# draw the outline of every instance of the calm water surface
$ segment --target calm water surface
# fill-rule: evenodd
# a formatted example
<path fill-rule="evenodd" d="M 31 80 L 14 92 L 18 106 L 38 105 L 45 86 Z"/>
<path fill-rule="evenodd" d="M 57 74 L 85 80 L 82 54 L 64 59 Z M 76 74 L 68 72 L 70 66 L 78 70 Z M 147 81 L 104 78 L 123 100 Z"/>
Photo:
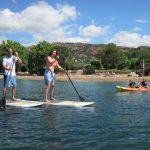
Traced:
<path fill-rule="evenodd" d="M 95 103 L 93 107 L 85 108 L 80 108 L 56 106 L 43 106 L 39 108 L 28 108 L 24 109 L 12 107 L 7 107 L 7 112 L 0 112 L 0 149 L 4 150 L 7 149 L 15 149 L 28 150 L 32 149 L 47 150 L 86 150 L 150 150 L 150 92 L 126 92 L 120 93 L 116 92 L 114 87 L 117 85 L 125 85 L 128 83 L 111 83 L 79 81 L 74 81 L 75 84 L 81 96 L 90 101 L 94 101 Z M 17 96 L 20 97 L 43 99 L 43 81 L 28 81 L 18 80 Z M 58 82 L 56 82 L 55 92 L 56 98 L 66 100 L 79 100 L 70 83 L 66 81 Z M 0 89 L 2 86 L 2 80 L 0 80 Z M 10 90 L 7 97 L 10 97 Z M 3 94 L 0 92 L 1 98 Z"/>

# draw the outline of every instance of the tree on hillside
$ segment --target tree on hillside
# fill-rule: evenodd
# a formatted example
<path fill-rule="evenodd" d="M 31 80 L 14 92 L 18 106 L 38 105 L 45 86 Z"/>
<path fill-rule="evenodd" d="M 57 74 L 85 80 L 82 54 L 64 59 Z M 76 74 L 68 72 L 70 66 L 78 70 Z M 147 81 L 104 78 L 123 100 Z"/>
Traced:
<path fill-rule="evenodd" d="M 100 59 L 99 60 L 96 58 L 94 58 L 90 61 L 91 65 L 95 66 L 96 69 L 102 69 L 103 65 L 102 67 L 102 63 Z"/>
<path fill-rule="evenodd" d="M 122 50 L 120 50 L 115 44 L 109 43 L 111 44 L 106 45 L 102 50 L 98 52 L 98 58 L 99 56 L 102 60 L 102 63 L 104 67 L 104 68 L 109 69 L 122 69 L 126 66 L 128 65 L 128 59 L 125 54 L 124 54 Z"/>
<path fill-rule="evenodd" d="M 149 67 L 150 63 L 150 51 L 148 50 L 134 49 L 132 50 L 131 50 L 126 53 L 128 58 L 130 61 L 130 67 L 128 68 L 132 69 L 139 70 L 143 68 L 143 61 L 144 59 L 145 67 Z"/>
<path fill-rule="evenodd" d="M 85 75 L 91 74 L 95 74 L 95 68 L 96 70 L 95 66 L 94 66 L 90 64 L 86 64 L 83 69 L 83 74 L 87 74 Z"/>

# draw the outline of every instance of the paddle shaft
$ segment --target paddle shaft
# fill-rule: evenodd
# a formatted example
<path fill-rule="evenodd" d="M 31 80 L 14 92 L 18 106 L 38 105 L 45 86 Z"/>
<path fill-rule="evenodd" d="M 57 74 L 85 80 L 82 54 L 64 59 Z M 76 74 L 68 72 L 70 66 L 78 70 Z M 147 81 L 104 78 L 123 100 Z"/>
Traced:
<path fill-rule="evenodd" d="M 85 101 L 84 98 L 82 98 L 79 94 L 72 81 L 71 78 L 70 78 L 68 73 L 66 72 L 68 71 L 65 71 L 67 76 L 71 83 L 73 87 L 81 101 Z"/>

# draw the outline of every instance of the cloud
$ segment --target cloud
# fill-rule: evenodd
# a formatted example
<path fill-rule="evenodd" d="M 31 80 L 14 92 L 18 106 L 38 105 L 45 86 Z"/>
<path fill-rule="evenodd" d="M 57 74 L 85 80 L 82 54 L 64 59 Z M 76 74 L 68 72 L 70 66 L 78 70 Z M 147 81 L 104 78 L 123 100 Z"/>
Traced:
<path fill-rule="evenodd" d="M 137 32 L 141 31 L 143 29 L 139 27 L 134 27 L 132 30 L 132 31 Z"/>
<path fill-rule="evenodd" d="M 71 31 L 71 26 L 78 16 L 79 12 L 77 11 L 75 6 L 71 6 L 66 4 L 64 5 L 57 5 L 56 8 L 53 7 L 47 3 L 43 1 L 37 3 L 30 6 L 29 6 L 20 12 L 12 12 L 11 10 L 7 9 L 0 10 L 0 32 L 4 34 L 9 33 L 9 34 L 19 32 L 23 32 L 32 35 L 33 39 L 38 42 L 39 41 L 46 40 L 50 42 L 59 41 L 70 40 L 70 41 L 74 39 L 74 40 L 79 42 L 82 41 L 89 41 L 89 39 L 83 38 L 76 36 L 74 37 L 72 32 Z"/>
<path fill-rule="evenodd" d="M 58 4 L 57 7 L 60 12 L 66 16 L 70 17 L 72 20 L 75 20 L 78 14 L 79 14 L 76 9 L 76 7 L 67 5 L 66 3 L 66 5 L 62 5 Z"/>
<path fill-rule="evenodd" d="M 91 25 L 84 27 L 80 26 L 79 31 L 80 31 L 80 35 L 82 36 L 89 37 L 96 37 L 101 36 L 107 33 L 108 29 L 108 27 L 104 27 L 92 25 Z"/>
<path fill-rule="evenodd" d="M 147 20 L 137 19 L 136 22 L 139 23 L 148 23 L 148 21 Z"/>
<path fill-rule="evenodd" d="M 43 41 L 41 40 L 46 39 L 50 42 L 74 42 L 72 43 L 80 42 L 87 43 L 85 42 L 89 42 L 92 40 L 89 38 L 84 38 L 77 36 L 71 36 L 69 30 L 68 33 L 65 29 L 61 28 L 57 28 L 56 30 L 52 30 L 47 33 L 48 34 L 38 33 L 40 32 L 33 34 L 33 38 L 37 41 Z"/>
<path fill-rule="evenodd" d="M 114 43 L 119 46 L 133 47 L 146 46 L 150 46 L 150 36 L 148 35 L 141 35 L 137 33 L 133 32 L 123 31 L 116 33 L 111 39 L 106 42 L 109 43 Z"/>

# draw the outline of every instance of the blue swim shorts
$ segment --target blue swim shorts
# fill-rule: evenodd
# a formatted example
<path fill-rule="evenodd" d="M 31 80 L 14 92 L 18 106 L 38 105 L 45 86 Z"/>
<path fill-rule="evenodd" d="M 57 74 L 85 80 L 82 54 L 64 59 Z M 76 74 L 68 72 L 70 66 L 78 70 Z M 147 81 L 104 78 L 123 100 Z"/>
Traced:
<path fill-rule="evenodd" d="M 17 86 L 16 77 L 17 76 L 4 75 L 4 87 L 16 87 Z"/>
<path fill-rule="evenodd" d="M 45 70 L 44 75 L 44 79 L 45 85 L 49 85 L 50 83 L 54 81 L 55 77 L 55 73 L 49 70 Z"/>

